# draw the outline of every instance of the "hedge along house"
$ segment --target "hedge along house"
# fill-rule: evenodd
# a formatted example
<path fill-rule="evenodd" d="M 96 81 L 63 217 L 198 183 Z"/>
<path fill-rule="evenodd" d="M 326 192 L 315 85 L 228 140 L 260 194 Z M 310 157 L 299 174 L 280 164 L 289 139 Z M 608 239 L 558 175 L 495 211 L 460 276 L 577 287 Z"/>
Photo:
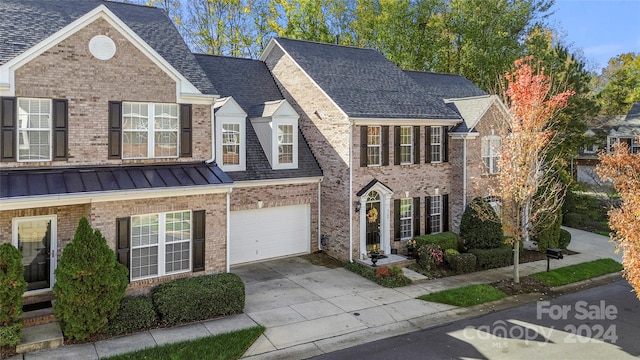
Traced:
<path fill-rule="evenodd" d="M 287 137 L 272 134 L 273 151 L 258 145 L 256 131 L 237 134 L 248 114 L 258 114 L 247 101 L 221 97 L 213 82 L 226 86 L 226 80 L 211 79 L 188 48 L 165 13 L 161 9 L 104 1 L 67 0 L 58 2 L 9 0 L 0 2 L 0 104 L 0 242 L 11 242 L 22 251 L 28 287 L 26 303 L 51 297 L 56 262 L 82 216 L 88 216 L 93 227 L 99 229 L 130 272 L 130 291 L 143 291 L 155 283 L 199 273 L 229 272 L 230 264 L 310 251 L 317 236 L 318 189 L 321 173 L 294 124 L 297 117 L 279 95 L 258 99 L 264 110 L 264 122 L 284 122 Z M 283 249 L 265 249 L 251 243 L 230 244 L 232 238 L 258 240 L 257 234 L 235 234 L 231 228 L 261 228 L 263 237 L 271 240 L 289 228 L 288 217 L 293 210 L 302 227 L 295 230 L 304 243 Z M 254 215 L 270 225 L 246 224 Z M 278 158 L 281 144 L 288 154 Z M 243 252 L 253 252 L 253 257 L 241 258 Z M 234 195 L 234 179 L 241 183 Z"/>

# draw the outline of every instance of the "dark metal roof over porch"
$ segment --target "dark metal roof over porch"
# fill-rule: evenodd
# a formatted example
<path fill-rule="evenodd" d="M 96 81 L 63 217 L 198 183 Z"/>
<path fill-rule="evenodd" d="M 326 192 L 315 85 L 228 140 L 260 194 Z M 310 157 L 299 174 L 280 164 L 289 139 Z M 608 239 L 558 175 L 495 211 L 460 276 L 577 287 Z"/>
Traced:
<path fill-rule="evenodd" d="M 203 162 L 196 163 L 179 163 L 155 165 L 79 167 L 71 168 L 9 169 L 0 170 L 0 200 L 13 198 L 37 196 L 75 194 L 84 193 L 111 192 L 152 189 L 162 189 L 222 185 L 231 185 L 233 182 L 231 178 L 214 164 L 207 164 Z"/>

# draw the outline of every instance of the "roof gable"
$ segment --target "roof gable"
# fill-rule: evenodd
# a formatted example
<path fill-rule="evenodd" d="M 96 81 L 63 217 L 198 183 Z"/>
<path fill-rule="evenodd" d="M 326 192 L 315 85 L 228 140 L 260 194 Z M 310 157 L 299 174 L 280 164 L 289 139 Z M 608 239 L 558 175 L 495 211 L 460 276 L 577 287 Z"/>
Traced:
<path fill-rule="evenodd" d="M 70 0 L 55 2 L 40 0 L 2 0 L 0 4 L 0 16 L 3 20 L 0 24 L 0 36 L 4 41 L 0 42 L 0 91 L 12 94 L 13 71 L 19 66 L 78 31 L 98 18 L 103 18 L 126 37 L 178 83 L 177 93 L 187 95 L 216 94 L 216 91 L 206 76 L 171 22 L 160 9 L 98 0 Z"/>
<path fill-rule="evenodd" d="M 279 46 L 338 106 L 345 113 L 352 118 L 395 119 L 441 119 L 459 120 L 459 116 L 443 104 L 441 100 L 429 95 L 400 69 L 375 50 L 280 38 L 272 40 L 263 57 L 275 46 Z"/>

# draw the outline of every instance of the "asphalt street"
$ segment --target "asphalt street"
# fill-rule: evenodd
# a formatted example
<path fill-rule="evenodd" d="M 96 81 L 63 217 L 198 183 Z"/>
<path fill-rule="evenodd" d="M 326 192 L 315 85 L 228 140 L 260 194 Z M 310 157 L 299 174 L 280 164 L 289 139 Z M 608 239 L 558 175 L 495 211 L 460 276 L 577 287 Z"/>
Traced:
<path fill-rule="evenodd" d="M 630 359 L 640 357 L 640 303 L 626 281 L 622 280 L 578 292 L 541 300 L 521 306 L 421 331 L 369 343 L 316 357 L 314 359 L 428 359 L 537 359 L 541 358 L 556 359 Z"/>

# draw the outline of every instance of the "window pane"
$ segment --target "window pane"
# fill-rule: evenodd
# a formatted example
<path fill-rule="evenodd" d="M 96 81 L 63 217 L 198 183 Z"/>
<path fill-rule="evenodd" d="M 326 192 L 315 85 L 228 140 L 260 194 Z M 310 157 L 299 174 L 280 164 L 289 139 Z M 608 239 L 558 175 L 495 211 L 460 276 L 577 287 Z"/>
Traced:
<path fill-rule="evenodd" d="M 239 155 L 240 151 L 240 124 L 222 124 L 222 140 L 223 144 L 222 148 L 223 156 L 223 164 L 234 165 L 239 165 L 240 163 Z"/>
<path fill-rule="evenodd" d="M 128 158 L 144 158 L 148 157 L 149 126 L 148 111 L 148 104 L 136 103 L 125 103 L 123 105 L 123 157 Z"/>
<path fill-rule="evenodd" d="M 155 136 L 155 146 L 154 150 L 155 154 L 155 157 L 174 157 L 178 155 L 178 132 L 176 131 L 156 131 Z"/>
<path fill-rule="evenodd" d="M 189 261 L 190 257 L 191 225 L 191 213 L 187 211 L 186 212 L 166 213 L 165 236 L 166 236 L 165 257 L 165 270 L 167 273 L 191 269 Z"/>
<path fill-rule="evenodd" d="M 51 101 L 47 99 L 18 99 L 18 160 L 34 160 L 47 161 L 51 159 Z"/>
<path fill-rule="evenodd" d="M 400 223 L 401 239 L 410 239 L 413 235 L 412 227 L 413 221 L 413 199 L 409 198 L 407 199 L 401 199 L 400 208 Z"/>
<path fill-rule="evenodd" d="M 148 157 L 148 132 L 123 132 L 123 149 L 124 157 L 129 158 L 144 158 Z"/>
<path fill-rule="evenodd" d="M 278 125 L 278 163 L 293 163 L 293 125 Z"/>
<path fill-rule="evenodd" d="M 431 127 L 430 144 L 431 142 L 431 162 L 437 162 L 442 161 L 441 155 L 442 151 L 442 128 L 438 126 L 434 127 Z"/>
<path fill-rule="evenodd" d="M 430 228 L 432 233 L 437 233 L 441 232 L 441 222 L 442 200 L 441 196 L 431 196 Z"/>
<path fill-rule="evenodd" d="M 401 127 L 400 130 L 401 131 L 400 138 L 400 158 L 401 164 L 409 164 L 413 163 L 413 127 Z"/>
<path fill-rule="evenodd" d="M 368 155 L 367 164 L 370 165 L 381 165 L 381 127 L 377 126 L 369 126 L 367 129 L 367 157 Z"/>

